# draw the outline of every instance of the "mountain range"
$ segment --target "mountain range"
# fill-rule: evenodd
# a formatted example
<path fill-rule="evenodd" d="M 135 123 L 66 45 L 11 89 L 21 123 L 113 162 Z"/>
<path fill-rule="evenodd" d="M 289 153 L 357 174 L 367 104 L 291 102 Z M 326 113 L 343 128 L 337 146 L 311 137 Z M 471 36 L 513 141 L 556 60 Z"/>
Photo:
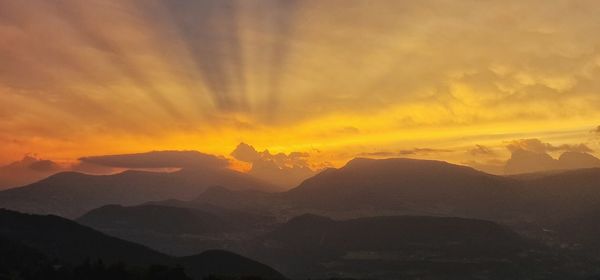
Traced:
<path fill-rule="evenodd" d="M 35 213 L 60 213 L 104 233 L 145 245 L 159 251 L 181 256 L 212 249 L 227 249 L 270 264 L 292 277 L 345 277 L 394 279 L 412 274 L 426 279 L 443 275 L 477 275 L 482 273 L 491 279 L 513 279 L 517 275 L 531 278 L 552 279 L 570 271 L 561 262 L 578 268 L 578 276 L 593 275 L 596 261 L 600 262 L 599 229 L 595 219 L 600 211 L 600 168 L 562 170 L 507 176 L 490 175 L 471 168 L 438 161 L 406 159 L 386 159 L 380 160 L 357 158 L 338 169 L 326 169 L 286 192 L 268 192 L 271 188 L 257 180 L 234 172 L 216 173 L 201 169 L 186 169 L 173 173 L 158 173 L 133 171 L 107 176 L 94 176 L 75 173 L 61 173 L 26 187 L 0 192 L 0 206 Z M 552 275 L 545 278 L 543 272 L 552 270 Z M 483 248 L 470 255 L 472 247 Z M 514 274 L 500 276 L 503 270 Z M 454 255 L 455 249 L 465 255 Z M 392 252 L 382 249 L 385 244 Z M 382 274 L 369 274 L 378 270 Z"/>
<path fill-rule="evenodd" d="M 54 214 L 71 218 L 75 218 L 92 209 L 109 204 L 133 205 L 155 200 L 172 199 L 192 199 L 211 186 L 222 185 L 234 190 L 249 189 L 267 191 L 275 191 L 276 187 L 243 173 L 228 169 L 216 169 L 190 168 L 168 173 L 163 172 L 127 171 L 112 175 L 91 175 L 74 172 L 62 172 L 32 184 L 17 188 L 10 189 L 0 192 L 0 207 L 31 213 L 48 214 Z"/>

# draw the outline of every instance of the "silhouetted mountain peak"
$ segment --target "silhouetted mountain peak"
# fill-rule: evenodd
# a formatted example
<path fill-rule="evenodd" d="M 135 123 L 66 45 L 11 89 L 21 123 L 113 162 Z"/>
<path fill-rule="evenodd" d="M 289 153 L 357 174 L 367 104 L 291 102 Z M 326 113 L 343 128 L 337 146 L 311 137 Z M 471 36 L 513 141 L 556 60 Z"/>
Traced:
<path fill-rule="evenodd" d="M 493 208 L 485 205 L 484 200 L 491 201 L 495 203 L 508 199 L 510 190 L 509 183 L 513 180 L 481 172 L 469 167 L 438 161 L 398 158 L 383 159 L 379 160 L 358 158 L 349 162 L 346 166 L 339 169 L 321 173 L 305 181 L 296 188 L 291 190 L 283 195 L 300 205 L 315 209 L 328 210 L 343 210 L 358 209 L 362 207 L 395 210 L 409 210 L 411 214 L 421 214 L 453 211 L 457 214 L 461 212 L 483 207 L 488 208 L 484 212 L 494 212 Z"/>

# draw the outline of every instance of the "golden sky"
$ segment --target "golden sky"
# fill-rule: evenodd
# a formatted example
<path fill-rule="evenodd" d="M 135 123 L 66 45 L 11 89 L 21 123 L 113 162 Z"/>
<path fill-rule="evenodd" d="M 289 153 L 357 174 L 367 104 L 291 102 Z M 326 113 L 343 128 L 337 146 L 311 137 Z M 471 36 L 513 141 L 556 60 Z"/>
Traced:
<path fill-rule="evenodd" d="M 356 156 L 388 157 L 401 156 L 442 159 L 474 166 L 492 164 L 510 157 L 506 146 L 516 139 L 538 138 L 555 146 L 584 144 L 594 153 L 599 147 L 600 113 L 600 1 L 519 0 L 515 1 L 448 1 L 270 0 L 152 1 L 0 0 L 0 164 L 7 164 L 29 153 L 60 162 L 69 162 L 83 156 L 165 150 L 194 150 L 228 156 L 241 141 L 272 152 L 307 152 L 312 166 L 338 165 Z"/>

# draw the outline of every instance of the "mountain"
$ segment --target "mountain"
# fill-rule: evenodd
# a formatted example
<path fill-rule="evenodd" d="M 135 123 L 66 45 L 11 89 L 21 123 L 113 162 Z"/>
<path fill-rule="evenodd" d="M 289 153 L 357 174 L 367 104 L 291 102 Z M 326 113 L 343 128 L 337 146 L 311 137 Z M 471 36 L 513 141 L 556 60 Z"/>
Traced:
<path fill-rule="evenodd" d="M 340 218 L 352 218 L 364 216 L 393 215 L 425 215 L 488 219 L 511 225 L 535 225 L 538 231 L 543 231 L 542 226 L 549 226 L 600 208 L 600 169 L 558 170 L 504 177 L 487 174 L 471 168 L 437 161 L 406 159 L 387 159 L 379 160 L 358 158 L 339 169 L 328 169 L 309 179 L 290 191 L 279 193 L 267 193 L 256 191 L 235 191 L 222 188 L 210 188 L 193 200 L 176 204 L 185 207 L 193 207 L 207 203 L 221 207 L 259 213 L 267 213 L 283 220 L 304 213 L 315 213 Z M 568 157 L 582 155 L 564 154 Z"/>
<path fill-rule="evenodd" d="M 30 258 L 35 258 L 38 252 L 51 259 L 58 259 L 62 265 L 76 265 L 88 260 L 102 260 L 104 264 L 112 264 L 123 263 L 129 265 L 147 266 L 152 264 L 171 265 L 181 264 L 192 277 L 199 279 L 207 275 L 221 274 L 225 271 L 231 276 L 241 275 L 261 277 L 265 279 L 284 279 L 282 275 L 264 265 L 235 254 L 223 251 L 210 251 L 184 258 L 177 258 L 162 254 L 140 245 L 105 235 L 92 229 L 63 218 L 55 216 L 44 216 L 20 213 L 8 210 L 0 210 L 0 240 L 6 240 L 11 244 L 17 244 L 15 248 L 0 247 L 0 251 L 5 252 L 11 250 L 21 252 Z"/>
<path fill-rule="evenodd" d="M 61 166 L 50 160 L 40 159 L 30 155 L 27 155 L 22 159 L 0 167 L 0 190 L 25 185 L 40 180 L 63 170 Z"/>
<path fill-rule="evenodd" d="M 24 212 L 42 214 L 54 214 L 71 218 L 78 217 L 88 211 L 104 205 L 111 204 L 133 205 L 155 200 L 174 199 L 183 199 L 188 200 L 197 196 L 209 187 L 219 185 L 238 190 L 249 189 L 268 191 L 277 190 L 272 185 L 265 183 L 246 174 L 228 169 L 183 169 L 179 171 L 169 173 L 134 171 L 126 171 L 122 173 L 111 175 L 90 175 L 73 172 L 65 172 L 54 175 L 35 183 L 23 187 L 0 191 L 0 207 Z"/>
<path fill-rule="evenodd" d="M 269 262 L 282 271 L 295 278 L 353 277 L 360 279 L 520 279 L 531 278 L 562 279 L 565 275 L 556 265 L 563 261 L 553 252 L 541 245 L 523 238 L 505 227 L 488 221 L 467 219 L 414 216 L 394 216 L 372 217 L 338 221 L 315 215 L 304 215 L 292 219 L 275 230 L 258 239 L 251 255 L 258 259 Z"/>
<path fill-rule="evenodd" d="M 130 241 L 145 245 L 159 251 L 176 255 L 185 255 L 210 249 L 222 249 L 235 246 L 241 242 L 255 236 L 275 221 L 271 217 L 255 215 L 239 211 L 231 210 L 205 204 L 196 206 L 196 208 L 188 208 L 159 205 L 147 204 L 143 205 L 126 207 L 115 205 L 108 205 L 93 210 L 78 218 L 77 222 L 91 227 L 102 232 Z"/>
<path fill-rule="evenodd" d="M 516 180 L 484 173 L 468 167 L 449 164 L 445 162 L 407 159 L 387 159 L 379 160 L 359 158 L 351 161 L 340 169 L 329 169 L 305 181 L 297 187 L 283 194 L 286 199 L 303 208 L 333 211 L 354 211 L 358 209 L 391 210 L 410 214 L 429 215 L 444 215 L 474 217 L 493 217 L 506 214 L 507 207 L 515 204 Z"/>

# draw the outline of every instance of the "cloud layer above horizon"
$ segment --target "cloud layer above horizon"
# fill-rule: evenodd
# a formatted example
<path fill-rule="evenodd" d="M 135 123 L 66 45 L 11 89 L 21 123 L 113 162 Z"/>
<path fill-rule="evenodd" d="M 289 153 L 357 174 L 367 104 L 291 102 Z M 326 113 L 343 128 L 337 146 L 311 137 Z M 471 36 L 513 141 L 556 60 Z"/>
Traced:
<path fill-rule="evenodd" d="M 391 155 L 446 159 L 454 162 L 488 164 L 511 154 L 505 147 L 515 139 L 539 138 L 554 145 L 543 147 L 550 153 L 577 147 L 591 153 L 599 149 L 598 126 L 600 110 L 600 36 L 600 2 L 590 1 L 398 1 L 208 0 L 150 1 L 0 0 L 0 156 L 0 163 L 9 163 L 31 152 L 56 161 L 70 161 L 89 154 L 111 154 L 145 152 L 151 150 L 195 150 L 227 156 L 240 142 L 252 143 L 259 150 L 269 149 L 273 154 L 298 152 L 309 153 L 311 164 L 337 165 L 357 155 Z"/>

